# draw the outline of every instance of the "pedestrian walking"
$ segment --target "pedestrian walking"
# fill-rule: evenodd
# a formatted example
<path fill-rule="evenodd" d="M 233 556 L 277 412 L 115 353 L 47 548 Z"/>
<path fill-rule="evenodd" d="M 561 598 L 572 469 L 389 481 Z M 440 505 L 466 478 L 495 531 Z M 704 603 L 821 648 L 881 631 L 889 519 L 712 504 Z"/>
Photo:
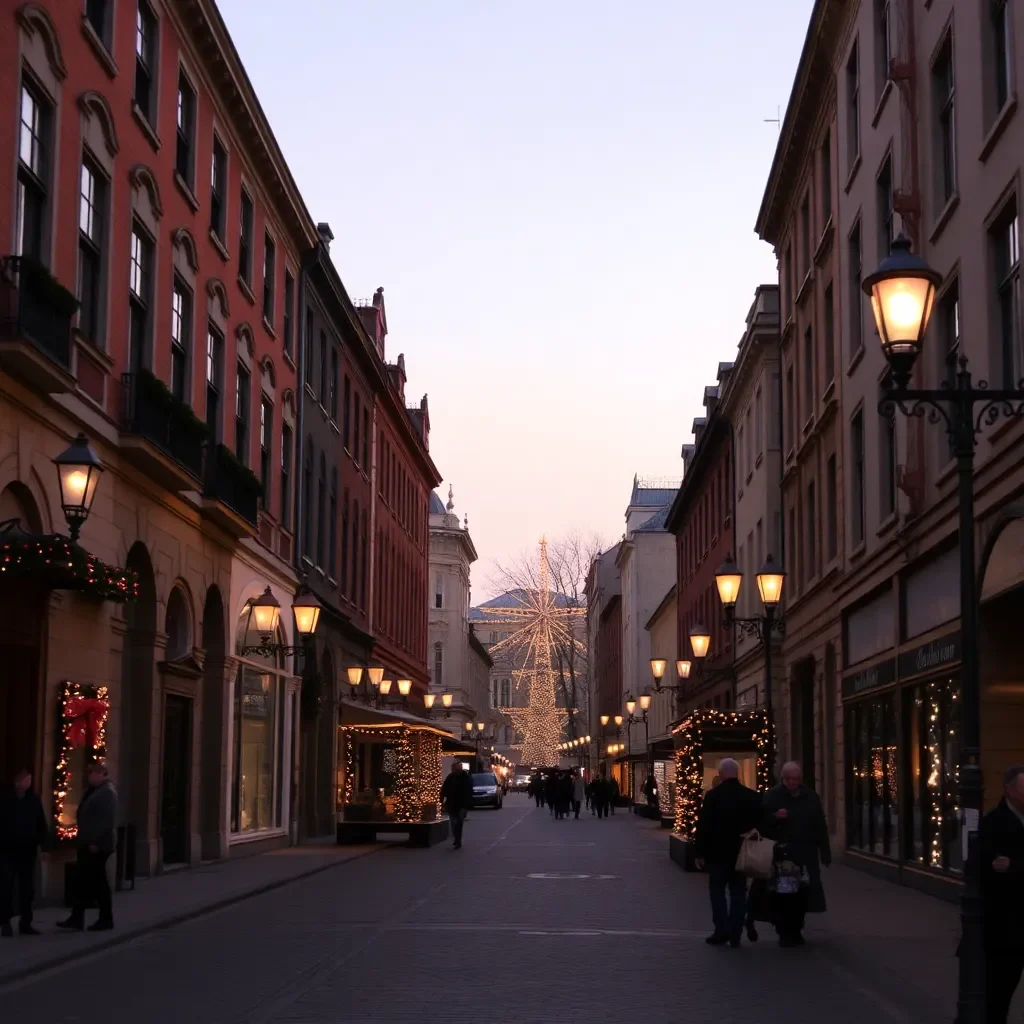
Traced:
<path fill-rule="evenodd" d="M 569 815 L 573 799 L 573 783 L 571 774 L 568 772 L 560 772 L 558 778 L 558 798 L 557 817 L 560 819 L 567 819 Z"/>
<path fill-rule="evenodd" d="M 656 781 L 653 774 L 649 774 L 646 779 L 644 785 L 644 794 L 649 808 L 656 811 L 659 807 L 658 792 Z"/>
<path fill-rule="evenodd" d="M 544 782 L 545 790 L 545 799 L 550 809 L 550 813 L 553 818 L 556 814 L 556 806 L 558 785 L 557 780 L 557 771 L 551 770 L 546 777 Z"/>
<path fill-rule="evenodd" d="M 606 817 L 607 815 L 607 808 L 610 807 L 611 812 L 614 816 L 616 804 L 620 796 L 620 789 L 617 779 L 613 776 L 608 782 L 608 799 L 606 809 Z"/>
<path fill-rule="evenodd" d="M 17 888 L 17 906 L 19 918 L 19 934 L 25 936 L 39 935 L 33 924 L 34 879 L 39 850 L 45 844 L 48 837 L 48 828 L 41 800 L 32 787 L 32 774 L 26 767 L 16 772 L 13 779 L 13 789 L 0 798 L 0 935 L 10 938 L 13 934 L 11 922 L 15 909 L 14 895 Z"/>
<path fill-rule="evenodd" d="M 450 773 L 442 785 L 440 797 L 442 805 L 447 811 L 451 825 L 453 838 L 453 849 L 460 849 L 462 845 L 463 827 L 467 813 L 472 805 L 472 782 L 470 774 L 464 770 L 462 762 L 457 760 L 452 764 Z"/>
<path fill-rule="evenodd" d="M 118 810 L 118 797 L 104 764 L 91 761 L 86 770 L 88 786 L 77 808 L 77 864 L 78 884 L 70 917 L 57 923 L 60 928 L 83 931 L 86 905 L 95 898 L 99 912 L 97 921 L 88 927 L 88 931 L 105 931 L 114 928 L 111 891 L 106 868 L 107 862 L 116 845 L 116 825 Z"/>
<path fill-rule="evenodd" d="M 757 827 L 761 817 L 761 797 L 739 781 L 739 765 L 733 758 L 724 758 L 719 767 L 720 783 L 705 795 L 699 814 L 695 838 L 695 862 L 699 870 L 707 869 L 714 930 L 706 940 L 709 945 L 740 947 L 746 909 L 746 878 L 734 869 L 744 834 Z"/>
<path fill-rule="evenodd" d="M 573 806 L 575 819 L 579 818 L 581 808 L 586 792 L 586 786 L 582 775 L 582 771 L 578 771 L 573 779 Z"/>
<path fill-rule="evenodd" d="M 1014 765 L 1004 774 L 1004 794 L 998 805 L 984 816 L 980 826 L 978 846 L 982 879 L 982 918 L 986 973 L 986 1024 L 1007 1024 L 1009 1009 L 1024 969 L 1024 765 Z"/>
<path fill-rule="evenodd" d="M 608 814 L 608 804 L 610 792 L 607 779 L 602 768 L 600 775 L 594 779 L 591 789 L 591 798 L 592 804 L 595 809 L 598 818 L 607 818 Z"/>
<path fill-rule="evenodd" d="M 764 796 L 762 834 L 776 841 L 776 872 L 769 884 L 769 914 L 783 948 L 804 945 L 803 930 L 806 913 L 823 913 L 826 909 L 825 895 L 821 879 L 821 865 L 830 866 L 831 854 L 825 814 L 818 794 L 803 784 L 802 768 L 797 762 L 787 762 L 782 769 L 782 782 Z"/>

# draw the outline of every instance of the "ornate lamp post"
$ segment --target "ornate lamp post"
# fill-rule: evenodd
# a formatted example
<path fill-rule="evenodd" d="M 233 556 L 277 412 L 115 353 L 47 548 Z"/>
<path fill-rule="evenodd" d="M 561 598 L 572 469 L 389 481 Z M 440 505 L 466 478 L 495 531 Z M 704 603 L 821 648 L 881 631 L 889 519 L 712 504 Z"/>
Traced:
<path fill-rule="evenodd" d="M 85 435 L 80 433 L 69 447 L 53 460 L 57 469 L 62 509 L 68 525 L 70 539 L 76 543 L 82 526 L 90 513 L 100 476 L 104 470 L 102 463 L 89 444 Z"/>
<path fill-rule="evenodd" d="M 252 655 L 272 659 L 282 656 L 310 654 L 312 640 L 318 623 L 322 606 L 315 596 L 309 591 L 302 592 L 293 602 L 293 612 L 296 632 L 300 638 L 300 645 L 286 645 L 275 642 L 280 616 L 280 605 L 268 584 L 261 597 L 249 599 L 246 634 L 253 630 L 258 634 L 260 643 L 242 646 L 241 655 Z"/>
<path fill-rule="evenodd" d="M 983 805 L 983 783 L 980 759 L 980 709 L 977 584 L 975 571 L 974 512 L 974 455 L 979 430 L 1001 418 L 1024 417 L 1024 379 L 1015 388 L 993 389 L 984 381 L 973 382 L 966 356 L 960 356 L 954 378 L 937 389 L 910 388 L 911 373 L 924 341 L 936 291 L 943 277 L 912 251 L 910 242 L 901 235 L 891 244 L 890 253 L 875 272 L 864 279 L 863 288 L 870 300 L 892 380 L 878 408 L 886 415 L 896 406 L 907 417 L 924 417 L 944 425 L 956 458 L 958 483 L 962 658 L 960 699 L 962 744 L 959 773 L 958 796 L 967 850 L 961 899 L 962 940 L 960 948 L 957 1024 L 982 1024 L 985 1018 L 984 959 L 981 913 L 981 869 L 978 845 L 978 828 Z"/>

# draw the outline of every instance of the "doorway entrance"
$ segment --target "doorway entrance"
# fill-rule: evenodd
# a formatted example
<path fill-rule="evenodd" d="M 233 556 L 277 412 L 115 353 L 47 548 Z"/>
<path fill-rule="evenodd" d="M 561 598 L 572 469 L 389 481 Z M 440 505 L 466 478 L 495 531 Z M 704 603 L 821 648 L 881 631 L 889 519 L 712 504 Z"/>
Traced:
<path fill-rule="evenodd" d="M 189 806 L 191 742 L 192 700 L 183 696 L 171 694 L 166 696 L 164 716 L 163 759 L 160 833 L 163 865 L 187 864 L 189 858 Z"/>

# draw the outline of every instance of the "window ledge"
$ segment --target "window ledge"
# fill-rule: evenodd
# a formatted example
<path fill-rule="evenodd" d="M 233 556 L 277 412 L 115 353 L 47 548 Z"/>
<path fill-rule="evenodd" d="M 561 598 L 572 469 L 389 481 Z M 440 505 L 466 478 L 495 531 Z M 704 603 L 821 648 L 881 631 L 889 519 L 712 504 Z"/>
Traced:
<path fill-rule="evenodd" d="M 864 357 L 865 349 L 863 342 L 862 341 L 858 348 L 849 361 L 846 372 L 847 376 L 851 376 Z"/>
<path fill-rule="evenodd" d="M 737 490 L 736 496 L 737 502 L 743 498 L 744 492 L 742 487 Z"/>
<path fill-rule="evenodd" d="M 759 452 L 755 460 L 755 469 L 760 467 L 763 461 L 763 453 Z"/>
<path fill-rule="evenodd" d="M 83 35 L 90 45 L 109 78 L 113 80 L 118 74 L 118 68 L 107 46 L 94 29 L 87 16 L 83 14 L 81 23 Z"/>
<path fill-rule="evenodd" d="M 199 204 L 190 186 L 176 168 L 173 175 L 174 182 L 178 190 L 183 196 L 191 208 L 193 213 L 198 212 Z"/>
<path fill-rule="evenodd" d="M 833 219 L 830 211 L 828 219 L 821 233 L 812 258 L 815 264 L 819 264 L 823 262 L 824 255 L 831 244 L 834 233 L 833 226 Z"/>
<path fill-rule="evenodd" d="M 336 435 L 340 436 L 340 429 L 337 423 L 333 419 L 329 421 L 330 427 Z"/>
<path fill-rule="evenodd" d="M 339 583 L 332 576 L 328 575 L 327 578 L 327 583 L 333 588 L 337 589 Z"/>
<path fill-rule="evenodd" d="M 801 306 L 809 291 L 809 286 L 813 281 L 814 275 L 813 266 L 808 268 L 798 289 L 795 298 L 797 304 Z"/>
<path fill-rule="evenodd" d="M 312 569 L 314 567 L 312 561 L 307 555 L 303 554 L 300 559 L 300 564 L 304 567 L 308 569 Z"/>
<path fill-rule="evenodd" d="M 805 437 L 810 433 L 814 426 L 815 422 L 815 415 L 812 413 L 808 418 L 804 424 L 802 430 Z"/>
<path fill-rule="evenodd" d="M 210 239 L 221 258 L 226 264 L 230 259 L 230 255 L 228 250 L 223 242 L 212 227 L 208 230 Z"/>
<path fill-rule="evenodd" d="M 979 156 L 979 160 L 983 163 L 988 159 L 1007 127 L 1014 114 L 1017 107 L 1017 98 L 1016 93 L 1011 93 L 1004 104 L 984 138 Z"/>
<path fill-rule="evenodd" d="M 316 396 L 312 388 L 308 382 L 303 385 L 305 393 L 308 397 L 314 401 L 316 401 Z"/>
<path fill-rule="evenodd" d="M 137 103 L 134 100 L 131 105 L 131 112 L 134 119 L 142 131 L 155 153 L 161 148 L 161 141 L 159 137 L 151 123 Z"/>
<path fill-rule="evenodd" d="M 862 164 L 862 157 L 859 151 L 849 170 L 846 182 L 844 186 L 844 191 L 848 194 L 852 187 L 853 183 Z"/>
<path fill-rule="evenodd" d="M 873 128 L 876 127 L 881 118 L 890 95 L 893 89 L 893 81 L 888 77 L 882 89 L 873 114 L 871 124 Z"/>
<path fill-rule="evenodd" d="M 929 243 L 935 243 L 942 233 L 954 213 L 958 207 L 960 200 L 959 191 L 954 191 L 936 218 L 931 230 L 929 237 Z"/>
<path fill-rule="evenodd" d="M 795 326 L 795 318 L 792 312 L 787 312 L 786 319 L 783 328 L 782 335 L 783 343 L 793 331 Z"/>
<path fill-rule="evenodd" d="M 282 353 L 283 358 L 285 361 L 293 371 L 296 369 L 294 361 L 292 356 L 290 352 L 285 348 Z"/>
<path fill-rule="evenodd" d="M 865 540 L 862 540 L 855 546 L 850 555 L 849 560 L 851 564 L 861 559 L 865 554 L 867 549 Z"/>
<path fill-rule="evenodd" d="M 255 297 L 249 285 L 241 275 L 239 274 L 237 281 L 240 290 L 250 305 L 255 306 Z"/>
<path fill-rule="evenodd" d="M 884 518 L 876 531 L 876 535 L 881 538 L 893 530 L 897 526 L 899 521 L 897 512 L 893 511 Z"/>
<path fill-rule="evenodd" d="M 955 457 L 950 457 L 946 463 L 939 469 L 936 475 L 935 483 L 938 488 L 955 474 L 957 469 L 957 461 Z"/>
<path fill-rule="evenodd" d="M 835 398 L 835 378 L 834 377 L 830 380 L 823 393 L 821 399 L 823 406 Z"/>
<path fill-rule="evenodd" d="M 264 328 L 271 337 L 276 340 L 277 336 L 270 320 L 268 320 L 267 316 L 264 314 L 261 319 Z"/>

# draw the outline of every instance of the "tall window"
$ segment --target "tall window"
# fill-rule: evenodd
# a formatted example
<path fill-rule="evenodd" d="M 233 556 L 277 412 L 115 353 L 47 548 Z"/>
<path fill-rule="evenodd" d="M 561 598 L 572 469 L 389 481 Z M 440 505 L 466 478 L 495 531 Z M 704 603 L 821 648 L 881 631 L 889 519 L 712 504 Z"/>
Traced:
<path fill-rule="evenodd" d="M 332 468 L 331 475 L 328 523 L 328 573 L 333 578 L 337 575 L 337 526 L 338 481 L 337 468 Z"/>
<path fill-rule="evenodd" d="M 265 233 L 264 244 L 263 287 L 263 318 L 272 327 L 274 322 L 275 302 L 276 246 L 269 233 Z"/>
<path fill-rule="evenodd" d="M 51 108 L 42 98 L 42 94 L 23 81 L 20 100 L 19 153 L 17 178 L 16 253 L 40 261 L 44 261 L 44 238 L 48 200 L 47 177 L 49 173 L 49 135 L 51 119 Z"/>
<path fill-rule="evenodd" d="M 848 159 L 848 172 L 852 171 L 854 165 L 860 154 L 860 108 L 859 49 L 858 42 L 855 40 L 845 70 L 846 90 L 847 149 Z"/>
<path fill-rule="evenodd" d="M 812 325 L 808 324 L 804 333 L 804 386 L 805 418 L 809 418 L 814 413 L 815 403 L 814 357 Z"/>
<path fill-rule="evenodd" d="M 959 280 L 954 280 L 944 291 L 938 303 L 936 322 L 939 335 L 937 378 L 940 382 L 945 382 L 952 386 L 955 382 L 960 343 L 959 288 Z"/>
<path fill-rule="evenodd" d="M 252 280 L 252 257 L 254 222 L 254 209 L 252 200 L 244 187 L 241 192 L 240 211 L 239 273 L 241 280 L 251 288 Z"/>
<path fill-rule="evenodd" d="M 221 439 L 221 395 L 223 388 L 223 337 L 217 328 L 210 322 L 207 329 L 206 360 L 206 421 L 210 442 L 219 443 Z"/>
<path fill-rule="evenodd" d="M 365 609 L 367 604 L 368 570 L 368 555 L 369 551 L 368 540 L 368 512 L 364 509 L 361 516 L 361 536 L 362 540 L 361 553 L 361 573 L 360 596 L 361 607 Z"/>
<path fill-rule="evenodd" d="M 785 319 L 789 319 L 792 314 L 794 293 L 792 245 L 787 245 L 783 259 L 783 285 L 785 289 Z"/>
<path fill-rule="evenodd" d="M 825 553 L 827 562 L 831 562 L 838 554 L 838 508 L 836 455 L 833 453 L 828 459 L 826 466 L 826 493 L 825 497 L 826 507 Z"/>
<path fill-rule="evenodd" d="M 938 185 L 939 210 L 952 198 L 957 188 L 955 102 L 955 86 L 952 35 L 948 35 L 932 67 L 933 109 L 937 111 L 936 139 L 938 151 L 936 158 Z"/>
<path fill-rule="evenodd" d="M 852 538 L 855 548 L 865 540 L 865 480 L 863 412 L 858 410 L 851 422 L 850 440 L 851 450 L 851 518 Z"/>
<path fill-rule="evenodd" d="M 369 455 L 370 433 L 368 408 L 364 406 L 362 415 L 363 419 L 363 433 L 362 437 L 363 453 L 362 457 L 364 470 L 369 474 L 370 464 Z"/>
<path fill-rule="evenodd" d="M 292 474 L 293 440 L 292 429 L 286 424 L 282 424 L 282 438 L 280 476 L 281 496 L 280 513 L 281 525 L 286 529 L 290 528 L 291 524 L 290 512 L 291 508 L 291 484 Z"/>
<path fill-rule="evenodd" d="M 824 371 L 824 384 L 826 388 L 833 382 L 835 374 L 835 354 L 834 349 L 835 343 L 834 320 L 835 315 L 833 285 L 830 281 L 824 290 L 823 301 L 823 323 L 825 336 L 823 349 Z"/>
<path fill-rule="evenodd" d="M 810 190 L 805 195 L 801 206 L 800 215 L 801 245 L 801 275 L 805 275 L 810 270 L 812 253 L 811 242 Z"/>
<path fill-rule="evenodd" d="M 176 170 L 191 190 L 194 185 L 196 105 L 196 93 L 184 72 L 179 69 L 177 101 L 176 154 Z"/>
<path fill-rule="evenodd" d="M 306 559 L 311 561 L 313 553 L 312 538 L 313 464 L 313 448 L 312 437 L 308 435 L 303 466 L 302 497 L 302 532 L 303 554 Z"/>
<path fill-rule="evenodd" d="M 434 646 L 434 661 L 433 672 L 431 681 L 435 687 L 439 687 L 443 686 L 443 643 L 437 642 Z"/>
<path fill-rule="evenodd" d="M 894 407 L 888 406 L 880 415 L 880 449 L 879 458 L 880 480 L 880 516 L 883 520 L 895 513 L 897 502 L 898 465 L 897 459 L 896 414 Z"/>
<path fill-rule="evenodd" d="M 86 0 L 85 11 L 86 22 L 108 51 L 111 49 L 111 23 L 112 5 L 111 0 Z"/>
<path fill-rule="evenodd" d="M 1005 382 L 1007 386 L 1015 386 L 1017 381 L 1024 376 L 1024 361 L 1022 357 L 1019 246 L 1019 221 L 1016 200 L 1012 200 L 1010 205 L 993 227 L 992 234 L 995 253 L 996 286 Z"/>
<path fill-rule="evenodd" d="M 311 390 L 314 378 L 314 322 L 312 309 L 307 306 L 305 326 L 304 357 L 304 371 L 305 383 Z"/>
<path fill-rule="evenodd" d="M 358 463 L 360 451 L 360 416 L 361 400 L 359 392 L 357 390 L 354 395 L 353 435 L 353 445 L 351 450 L 354 458 Z"/>
<path fill-rule="evenodd" d="M 755 433 L 755 452 L 759 457 L 763 451 L 763 412 L 762 389 L 758 386 L 755 397 L 754 425 Z M 723 499 L 723 507 L 727 507 L 727 502 Z M 723 494 L 725 491 L 725 485 L 723 480 Z"/>
<path fill-rule="evenodd" d="M 890 0 L 874 0 L 875 30 L 875 37 L 874 41 L 876 57 L 876 90 L 878 97 L 890 79 L 890 62 L 893 55 L 892 50 L 892 34 Z"/>
<path fill-rule="evenodd" d="M 349 590 L 349 533 L 350 507 L 349 492 L 346 488 L 343 493 L 341 520 L 341 546 L 340 587 L 342 593 L 348 596 Z"/>
<path fill-rule="evenodd" d="M 509 678 L 503 678 L 501 681 L 501 705 L 506 707 L 511 705 L 511 682 Z"/>
<path fill-rule="evenodd" d="M 188 366 L 191 343 L 192 319 L 192 295 L 190 290 L 176 274 L 173 279 L 171 311 L 171 390 L 175 397 L 182 401 L 188 401 Z"/>
<path fill-rule="evenodd" d="M 859 219 L 848 237 L 849 311 L 850 318 L 849 331 L 849 346 L 848 359 L 852 359 L 863 346 L 863 296 L 861 291 L 862 269 L 862 257 L 861 224 Z"/>
<path fill-rule="evenodd" d="M 337 348 L 332 346 L 331 353 L 331 366 L 329 390 L 329 410 L 332 421 L 337 423 L 338 419 L 338 390 L 339 358 Z"/>
<path fill-rule="evenodd" d="M 248 465 L 250 385 L 250 375 L 247 369 L 243 364 L 239 363 L 237 367 L 235 423 L 236 456 L 243 465 Z"/>
<path fill-rule="evenodd" d="M 439 572 L 435 577 L 435 584 L 434 605 L 435 609 L 443 609 L 443 586 L 441 574 Z"/>
<path fill-rule="evenodd" d="M 103 310 L 102 296 L 103 292 L 107 182 L 89 160 L 83 160 L 81 167 L 79 225 L 79 261 L 78 265 L 79 329 L 87 340 L 98 346 L 101 341 Z"/>
<path fill-rule="evenodd" d="M 227 160 L 227 153 L 219 138 L 214 134 L 211 169 L 210 230 L 223 242 L 226 236 Z"/>
<path fill-rule="evenodd" d="M 822 226 L 826 225 L 831 217 L 832 193 L 831 132 L 827 129 L 820 148 L 821 187 L 820 189 L 821 209 L 820 215 Z"/>
<path fill-rule="evenodd" d="M 788 453 L 796 447 L 796 396 L 793 366 L 789 366 L 786 373 L 785 419 L 786 429 L 786 448 Z"/>
<path fill-rule="evenodd" d="M 359 502 L 353 499 L 351 521 L 351 581 L 349 591 L 350 597 L 354 603 L 358 603 L 359 546 Z"/>
<path fill-rule="evenodd" d="M 817 528 L 816 505 L 816 490 L 814 480 L 807 484 L 804 525 L 806 537 L 805 554 L 805 575 L 808 580 L 813 579 L 817 572 L 817 543 L 816 532 Z"/>
<path fill-rule="evenodd" d="M 1010 15 L 1010 5 L 1008 0 L 989 0 L 988 6 L 990 21 L 990 51 L 988 64 L 993 75 L 995 106 L 993 115 L 1001 111 L 1009 98 L 1012 78 L 1012 58 Z"/>
<path fill-rule="evenodd" d="M 317 501 L 317 518 L 316 565 L 322 568 L 325 564 L 326 520 L 325 512 L 327 484 L 326 463 L 325 455 L 322 451 L 320 456 Z"/>
<path fill-rule="evenodd" d="M 876 195 L 878 222 L 878 253 L 880 262 L 889 254 L 891 243 L 894 237 L 894 205 L 892 167 L 892 160 L 891 156 L 886 159 L 876 180 Z"/>
<path fill-rule="evenodd" d="M 262 487 L 262 496 L 263 508 L 267 510 L 271 509 L 272 476 L 271 469 L 272 464 L 271 457 L 273 433 L 273 408 L 266 396 L 261 396 L 260 411 L 260 472 Z"/>
<path fill-rule="evenodd" d="M 151 239 L 137 222 L 133 224 L 130 246 L 130 282 L 129 313 L 130 365 L 133 373 L 144 366 L 150 331 L 149 314 L 153 245 Z"/>
<path fill-rule="evenodd" d="M 284 281 L 284 306 L 282 331 L 284 352 L 291 356 L 293 349 L 293 341 L 292 336 L 294 313 L 294 280 L 289 270 L 286 269 Z"/>
<path fill-rule="evenodd" d="M 328 400 L 327 365 L 328 365 L 328 345 L 326 332 L 321 329 L 320 334 L 319 361 L 319 396 L 321 405 L 325 405 Z"/>
<path fill-rule="evenodd" d="M 147 0 L 138 0 L 136 20 L 136 48 L 134 94 L 134 102 L 146 121 L 152 124 L 155 119 L 155 87 L 157 79 L 158 23 L 152 9 Z"/>

